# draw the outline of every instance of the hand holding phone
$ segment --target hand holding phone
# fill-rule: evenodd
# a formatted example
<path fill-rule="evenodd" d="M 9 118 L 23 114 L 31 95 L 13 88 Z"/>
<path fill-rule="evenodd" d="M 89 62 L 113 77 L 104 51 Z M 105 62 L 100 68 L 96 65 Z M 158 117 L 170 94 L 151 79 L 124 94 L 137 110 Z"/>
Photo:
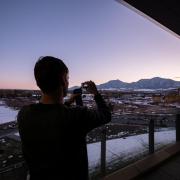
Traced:
<path fill-rule="evenodd" d="M 88 92 L 92 94 L 97 95 L 98 93 L 97 87 L 96 86 L 94 82 L 92 81 L 87 81 L 83 83 L 82 84 L 82 88 L 86 89 L 87 91 Z"/>

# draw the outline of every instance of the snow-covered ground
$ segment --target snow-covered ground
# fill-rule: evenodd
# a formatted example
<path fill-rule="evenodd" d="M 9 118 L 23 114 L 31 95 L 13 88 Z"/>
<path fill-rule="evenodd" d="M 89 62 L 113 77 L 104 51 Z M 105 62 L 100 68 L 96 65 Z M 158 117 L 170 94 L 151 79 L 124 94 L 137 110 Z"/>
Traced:
<path fill-rule="evenodd" d="M 117 165 L 117 164 L 125 162 L 130 159 L 141 156 L 146 152 L 148 151 L 148 134 L 142 134 L 140 135 L 131 136 L 124 138 L 126 139 L 121 138 L 117 139 L 109 140 L 108 139 L 106 149 L 107 147 L 106 158 L 107 165 L 110 168 Z M 99 166 L 100 162 L 100 147 L 101 149 L 100 142 L 99 142 L 95 143 L 89 144 L 87 146 L 88 149 L 89 167 L 91 173 L 94 169 L 94 168 Z M 159 148 L 164 146 L 165 145 L 175 142 L 175 130 L 171 130 L 167 131 L 155 132 L 155 148 Z"/>
<path fill-rule="evenodd" d="M 1 124 L 12 121 L 16 120 L 16 118 L 18 111 L 16 110 L 14 110 L 10 108 L 5 106 L 1 100 L 0 102 L 0 124 Z"/>
<path fill-rule="evenodd" d="M 0 101 L 0 106 L 5 104 L 4 103 L 3 101 Z"/>

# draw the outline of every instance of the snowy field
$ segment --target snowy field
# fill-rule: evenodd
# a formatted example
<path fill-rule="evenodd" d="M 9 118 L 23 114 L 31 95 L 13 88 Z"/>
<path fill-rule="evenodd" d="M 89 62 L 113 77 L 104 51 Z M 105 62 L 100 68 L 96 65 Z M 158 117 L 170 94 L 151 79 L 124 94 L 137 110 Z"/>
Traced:
<path fill-rule="evenodd" d="M 148 134 L 142 134 L 140 135 L 130 136 L 125 138 L 125 139 L 121 138 L 117 139 L 109 140 L 107 142 L 106 160 L 108 168 L 110 169 L 114 166 L 117 166 L 118 164 L 128 162 L 126 161 L 136 157 L 140 157 L 144 154 L 148 152 Z M 88 144 L 87 146 L 88 150 L 89 166 L 90 172 L 94 171 L 94 169 L 98 167 L 100 163 L 100 143 L 99 142 L 97 143 Z M 175 142 L 175 130 L 171 130 L 167 131 L 155 132 L 155 148 L 157 149 L 162 147 L 168 144 Z"/>
<path fill-rule="evenodd" d="M 16 110 L 14 110 L 8 107 L 7 108 L 1 100 L 0 102 L 0 124 L 1 124 L 12 121 L 16 120 L 16 118 L 18 111 Z"/>

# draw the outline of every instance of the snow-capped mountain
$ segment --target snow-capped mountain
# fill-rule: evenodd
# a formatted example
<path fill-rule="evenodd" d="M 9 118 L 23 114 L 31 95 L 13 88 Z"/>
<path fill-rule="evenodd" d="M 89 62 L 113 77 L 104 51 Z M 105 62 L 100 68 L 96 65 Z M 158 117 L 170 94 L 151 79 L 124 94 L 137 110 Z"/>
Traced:
<path fill-rule="evenodd" d="M 123 82 L 119 80 L 113 80 L 109 81 L 106 83 L 101 84 L 97 86 L 99 90 L 100 89 L 109 89 L 114 88 L 118 89 L 123 88 L 140 89 L 162 89 L 175 88 L 180 87 L 180 81 L 175 81 L 171 79 L 167 79 L 158 77 L 155 77 L 151 79 L 142 79 L 136 82 L 129 83 Z"/>

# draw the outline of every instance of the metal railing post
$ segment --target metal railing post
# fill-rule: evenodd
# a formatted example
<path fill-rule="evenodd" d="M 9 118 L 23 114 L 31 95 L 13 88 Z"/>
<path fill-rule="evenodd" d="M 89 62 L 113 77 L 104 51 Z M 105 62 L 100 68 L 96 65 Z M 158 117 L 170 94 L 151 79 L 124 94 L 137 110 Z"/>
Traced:
<path fill-rule="evenodd" d="M 180 140 L 180 116 L 179 112 L 176 116 L 176 142 L 179 142 Z"/>
<path fill-rule="evenodd" d="M 151 116 L 149 124 L 149 154 L 155 153 L 154 152 L 154 120 Z"/>
<path fill-rule="evenodd" d="M 104 127 L 101 133 L 101 174 L 103 177 L 106 173 L 106 128 Z"/>

